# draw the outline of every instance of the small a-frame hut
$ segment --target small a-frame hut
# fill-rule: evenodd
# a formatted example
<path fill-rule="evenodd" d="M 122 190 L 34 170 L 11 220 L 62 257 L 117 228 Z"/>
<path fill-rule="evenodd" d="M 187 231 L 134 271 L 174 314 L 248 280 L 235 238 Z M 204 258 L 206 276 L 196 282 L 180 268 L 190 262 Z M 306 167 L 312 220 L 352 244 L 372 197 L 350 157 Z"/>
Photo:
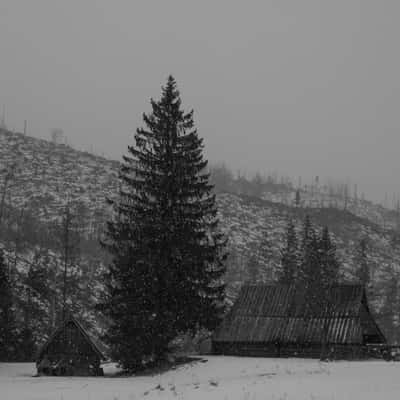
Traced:
<path fill-rule="evenodd" d="M 72 315 L 68 315 L 61 325 L 50 337 L 40 350 L 36 362 L 38 374 L 49 375 L 80 376 L 98 376 L 103 374 L 100 364 L 104 357 L 98 346 L 82 326 Z"/>
<path fill-rule="evenodd" d="M 319 311 L 312 307 L 308 307 L 304 291 L 297 287 L 279 284 L 272 285 L 247 285 L 243 286 L 234 304 L 220 326 L 213 335 L 212 344 L 214 353 L 219 354 L 254 356 L 268 356 L 277 357 L 282 356 L 321 357 L 322 351 L 327 349 L 331 358 L 359 358 L 367 355 L 369 345 L 386 345 L 386 339 L 371 315 L 367 302 L 365 290 L 362 285 L 344 284 L 333 286 L 326 295 L 332 300 L 330 307 Z"/>

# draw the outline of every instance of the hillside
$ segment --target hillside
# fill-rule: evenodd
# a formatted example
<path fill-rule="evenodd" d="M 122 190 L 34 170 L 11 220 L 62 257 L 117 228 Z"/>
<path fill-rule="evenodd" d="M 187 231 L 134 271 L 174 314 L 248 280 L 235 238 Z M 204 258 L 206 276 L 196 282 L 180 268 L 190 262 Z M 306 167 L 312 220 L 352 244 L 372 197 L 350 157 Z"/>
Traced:
<path fill-rule="evenodd" d="M 262 240 L 267 240 L 270 251 L 267 258 L 256 260 L 260 267 L 259 279 L 271 279 L 279 266 L 280 260 L 280 253 L 288 218 L 293 220 L 299 232 L 305 216 L 309 215 L 316 226 L 328 226 L 331 232 L 337 247 L 337 253 L 341 262 L 343 279 L 348 280 L 354 280 L 354 267 L 357 245 L 362 238 L 368 238 L 368 260 L 371 273 L 372 286 L 369 291 L 370 297 L 376 314 L 381 314 L 386 301 L 386 288 L 389 281 L 397 280 L 399 272 L 400 249 L 397 233 L 383 228 L 367 219 L 356 216 L 350 212 L 331 208 L 297 208 L 252 197 L 219 194 L 218 201 L 222 225 L 230 241 L 232 260 L 230 267 L 231 288 L 236 289 L 243 280 L 250 279 L 244 268 L 246 262 L 257 250 Z M 238 265 L 238 271 L 233 271 L 234 265 Z"/>
<path fill-rule="evenodd" d="M 65 146 L 11 132 L 0 130 L 0 239 L 5 247 L 9 263 L 14 267 L 21 295 L 20 300 L 21 308 L 33 307 L 40 312 L 40 326 L 35 328 L 41 332 L 41 339 L 48 334 L 48 326 L 53 325 L 59 304 L 62 260 L 61 250 L 52 241 L 51 227 L 60 221 L 67 203 L 73 204 L 80 223 L 80 254 L 74 265 L 71 284 L 74 288 L 71 305 L 90 322 L 99 319 L 91 312 L 97 296 L 101 294 L 99 278 L 104 266 L 106 256 L 99 247 L 98 240 L 109 211 L 105 199 L 116 194 L 118 186 L 117 178 L 119 163 Z M 386 289 L 388 282 L 398 282 L 400 255 L 400 242 L 396 228 L 396 213 L 361 199 L 347 199 L 345 208 L 337 195 L 313 189 L 312 196 L 305 188 L 301 193 L 302 201 L 300 205 L 294 202 L 295 190 L 288 185 L 268 185 L 259 197 L 219 191 L 217 198 L 222 228 L 229 240 L 230 255 L 226 277 L 229 299 L 233 299 L 241 283 L 248 279 L 267 280 L 273 279 L 280 262 L 280 251 L 288 218 L 292 218 L 299 230 L 306 214 L 310 215 L 317 228 L 327 225 L 333 234 L 342 266 L 343 279 L 353 279 L 355 253 L 358 242 L 365 237 L 368 241 L 368 254 L 373 284 L 369 290 L 373 305 L 373 310 L 391 338 L 396 340 L 397 312 L 400 308 L 396 299 L 391 299 L 391 305 L 396 314 L 396 318 L 388 318 L 384 309 L 388 302 Z M 27 299 L 25 294 L 29 285 L 29 273 L 41 267 L 53 292 L 44 294 L 36 287 L 34 299 Z M 260 254 L 258 250 L 262 241 L 268 244 L 269 254 Z M 250 274 L 248 267 L 250 258 L 257 268 Z"/>
<path fill-rule="evenodd" d="M 282 189 L 271 192 L 264 192 L 261 198 L 276 203 L 280 203 L 294 206 L 296 203 L 295 199 L 297 190 L 299 193 L 299 206 L 303 208 L 333 208 L 349 212 L 355 215 L 369 220 L 385 229 L 398 229 L 400 225 L 400 219 L 399 210 L 390 209 L 386 208 L 379 204 L 375 204 L 370 201 L 366 200 L 364 194 L 360 199 L 355 189 L 354 193 L 350 194 L 347 184 L 332 186 L 315 183 L 312 185 L 303 185 L 300 189 L 296 189 L 292 186 L 286 186 Z"/>
<path fill-rule="evenodd" d="M 79 201 L 89 215 L 89 219 L 95 218 L 95 214 L 105 207 L 104 199 L 117 191 L 117 173 L 119 163 L 88 153 L 75 150 L 68 146 L 34 138 L 17 133 L 0 130 L 0 167 L 2 183 L 2 194 L 6 196 L 6 201 L 18 209 L 29 208 L 44 221 L 48 221 L 60 215 L 60 210 L 66 203 Z"/>

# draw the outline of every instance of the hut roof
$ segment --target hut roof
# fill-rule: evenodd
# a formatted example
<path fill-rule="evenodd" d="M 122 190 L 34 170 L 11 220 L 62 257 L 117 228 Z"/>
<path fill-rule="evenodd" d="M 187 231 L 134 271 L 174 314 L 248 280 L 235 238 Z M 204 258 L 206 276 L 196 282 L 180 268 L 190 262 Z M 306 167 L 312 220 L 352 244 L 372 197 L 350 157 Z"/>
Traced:
<path fill-rule="evenodd" d="M 385 338 L 369 312 L 365 291 L 362 285 L 354 284 L 343 284 L 332 287 L 326 295 L 331 299 L 329 307 L 321 308 L 309 306 L 304 290 L 292 285 L 274 284 L 272 285 L 244 285 L 234 305 L 213 336 L 213 341 L 228 342 L 321 343 L 325 331 L 328 343 L 362 343 L 363 337 L 368 336 L 377 342 L 382 343 L 386 342 Z"/>
<path fill-rule="evenodd" d="M 68 314 L 64 321 L 52 334 L 40 349 L 40 350 L 36 359 L 41 360 L 44 354 L 49 346 L 56 337 L 65 329 L 67 325 L 72 323 L 80 332 L 90 346 L 93 351 L 99 358 L 104 360 L 105 358 L 102 351 L 100 350 L 100 346 L 83 327 L 81 323 L 71 314 Z"/>

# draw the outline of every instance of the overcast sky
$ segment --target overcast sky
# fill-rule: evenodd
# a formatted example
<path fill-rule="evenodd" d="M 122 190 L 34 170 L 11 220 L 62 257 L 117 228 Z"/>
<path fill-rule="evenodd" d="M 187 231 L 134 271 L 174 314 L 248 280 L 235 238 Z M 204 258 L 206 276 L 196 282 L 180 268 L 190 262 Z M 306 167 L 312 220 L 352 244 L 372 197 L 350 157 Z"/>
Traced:
<path fill-rule="evenodd" d="M 91 149 L 118 160 L 131 142 L 135 129 L 142 125 L 141 114 L 150 110 L 149 99 L 158 97 L 168 74 L 173 74 L 178 82 L 184 106 L 195 111 L 195 119 L 200 135 L 205 138 L 206 154 L 210 161 L 222 160 L 235 169 L 269 171 L 309 180 L 316 175 L 357 182 L 370 198 L 381 201 L 387 193 L 400 192 L 400 50 L 400 0 L 264 0 L 260 1 L 208 0 L 156 1 L 140 0 L 0 0 L 0 105 L 5 105 L 7 125 L 22 132 L 24 119 L 28 120 L 28 134 L 48 138 L 53 127 L 62 128 L 71 143 L 78 148 Z"/>

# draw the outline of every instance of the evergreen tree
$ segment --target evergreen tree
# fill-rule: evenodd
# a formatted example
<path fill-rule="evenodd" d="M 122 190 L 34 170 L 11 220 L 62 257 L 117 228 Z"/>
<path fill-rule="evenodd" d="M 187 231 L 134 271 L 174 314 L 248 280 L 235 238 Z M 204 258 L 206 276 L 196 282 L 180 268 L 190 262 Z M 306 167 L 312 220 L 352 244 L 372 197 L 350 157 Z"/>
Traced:
<path fill-rule="evenodd" d="M 278 279 L 280 283 L 293 284 L 297 278 L 299 265 L 298 242 L 295 227 L 292 220 L 289 220 L 286 233 L 285 242 L 285 246 L 281 253 L 281 267 Z"/>
<path fill-rule="evenodd" d="M 232 173 L 225 164 L 217 164 L 209 168 L 210 176 L 210 180 L 214 187 L 214 190 L 216 193 L 231 192 L 233 189 L 234 178 Z"/>
<path fill-rule="evenodd" d="M 319 240 L 319 253 L 321 273 L 321 286 L 324 288 L 328 288 L 338 283 L 339 275 L 339 263 L 336 256 L 336 247 L 332 241 L 329 232 L 328 227 L 324 227 L 322 231 L 321 237 Z"/>
<path fill-rule="evenodd" d="M 317 247 L 318 254 L 319 272 L 317 275 L 319 280 L 315 285 L 313 289 L 314 292 L 313 297 L 314 306 L 320 315 L 332 315 L 334 307 L 334 299 L 331 297 L 333 293 L 332 288 L 338 283 L 339 267 L 339 263 L 336 257 L 336 249 L 331 240 L 328 228 L 324 227 L 318 240 Z M 325 360 L 328 356 L 327 348 L 329 329 L 329 320 L 323 319 L 321 328 L 321 336 L 322 342 L 320 358 Z"/>
<path fill-rule="evenodd" d="M 370 274 L 367 253 L 367 242 L 365 238 L 362 238 L 356 250 L 355 260 L 355 275 L 359 282 L 363 284 L 364 286 L 368 286 L 370 282 Z"/>
<path fill-rule="evenodd" d="M 120 171 L 121 188 L 118 201 L 112 202 L 115 212 L 114 219 L 109 222 L 104 244 L 111 254 L 113 259 L 106 277 L 106 296 L 99 306 L 111 322 L 106 338 L 111 346 L 114 358 L 127 370 L 136 370 L 163 359 L 168 349 L 168 344 L 181 333 L 194 331 L 199 328 L 214 329 L 223 313 L 225 287 L 221 280 L 225 270 L 225 240 L 219 231 L 215 198 L 205 169 L 207 164 L 202 155 L 203 143 L 194 128 L 193 111 L 186 113 L 182 110 L 180 96 L 174 79 L 170 76 L 159 101 L 151 100 L 152 113 L 142 115 L 146 128 L 138 129 L 135 136 L 135 146 L 129 146 Z"/>
<path fill-rule="evenodd" d="M 314 228 L 311 223 L 310 218 L 307 216 L 304 223 L 301 250 L 301 259 L 299 271 L 299 278 L 304 287 L 314 287 L 315 291 L 325 290 L 329 287 L 338 283 L 339 277 L 339 262 L 336 255 L 336 247 L 332 241 L 330 235 L 328 227 L 324 227 L 320 235 L 317 235 Z"/>
<path fill-rule="evenodd" d="M 303 228 L 302 249 L 302 257 L 300 267 L 299 282 L 304 291 L 306 310 L 306 318 L 311 318 L 315 316 L 330 315 L 334 306 L 333 299 L 329 297 L 332 293 L 332 287 L 337 284 L 339 273 L 339 263 L 336 257 L 335 247 L 331 240 L 328 228 L 323 228 L 321 235 L 317 236 L 309 218 L 310 217 L 306 217 Z M 329 330 L 328 319 L 322 319 L 321 330 L 321 359 L 327 358 L 327 343 Z"/>
<path fill-rule="evenodd" d="M 267 218 L 265 218 L 262 226 L 261 233 L 261 238 L 258 245 L 257 254 L 259 262 L 259 280 L 266 282 L 273 280 L 273 271 L 274 269 L 273 264 L 274 256 L 272 248 L 273 248 L 270 237 L 270 233 L 271 229 Z"/>
<path fill-rule="evenodd" d="M 396 318 L 399 314 L 399 301 L 398 290 L 399 280 L 398 275 L 394 269 L 393 265 L 386 265 L 384 268 L 384 273 L 385 285 L 383 289 L 383 303 L 381 308 L 379 312 L 379 321 L 384 331 L 385 335 L 389 342 L 392 342 L 397 339 L 397 330 L 394 323 Z"/>
<path fill-rule="evenodd" d="M 0 361 L 9 361 L 15 359 L 16 349 L 16 338 L 15 319 L 12 298 L 13 299 L 8 269 L 6 265 L 4 255 L 2 250 L 0 250 Z"/>
<path fill-rule="evenodd" d="M 263 179 L 260 174 L 260 173 L 257 172 L 250 182 L 250 195 L 256 197 L 261 197 L 263 193 L 264 190 L 263 185 L 264 184 Z"/>
<path fill-rule="evenodd" d="M 295 203 L 296 207 L 299 207 L 301 202 L 300 189 L 298 189 L 296 190 L 295 199 Z"/>
<path fill-rule="evenodd" d="M 301 253 L 298 278 L 298 283 L 305 288 L 308 288 L 314 285 L 314 282 L 318 282 L 320 279 L 320 272 L 318 254 L 318 244 L 315 230 L 311 223 L 310 217 L 307 215 L 304 221 L 301 244 Z"/>
<path fill-rule="evenodd" d="M 26 278 L 24 283 L 25 287 L 24 294 L 20 299 L 21 305 L 23 309 L 23 322 L 21 331 L 18 337 L 19 341 L 18 348 L 18 359 L 22 361 L 33 361 L 37 348 L 34 336 L 34 332 L 38 325 L 39 321 L 43 321 L 43 319 L 47 319 L 49 315 L 47 310 L 43 310 L 40 306 L 45 301 L 49 301 L 51 291 L 48 276 L 48 266 L 45 258 L 38 258 L 34 264 L 30 264 Z"/>
<path fill-rule="evenodd" d="M 306 216 L 303 226 L 303 229 L 301 243 L 301 253 L 298 278 L 296 283 L 301 291 L 303 291 L 305 300 L 304 321 L 304 329 L 306 329 L 308 319 L 313 318 L 315 315 L 319 315 L 323 306 L 321 303 L 321 293 L 323 290 L 321 286 L 322 277 L 322 273 L 320 261 L 319 241 L 314 228 L 311 223 L 309 216 Z M 322 353 L 325 352 L 323 343 L 323 348 Z"/>

